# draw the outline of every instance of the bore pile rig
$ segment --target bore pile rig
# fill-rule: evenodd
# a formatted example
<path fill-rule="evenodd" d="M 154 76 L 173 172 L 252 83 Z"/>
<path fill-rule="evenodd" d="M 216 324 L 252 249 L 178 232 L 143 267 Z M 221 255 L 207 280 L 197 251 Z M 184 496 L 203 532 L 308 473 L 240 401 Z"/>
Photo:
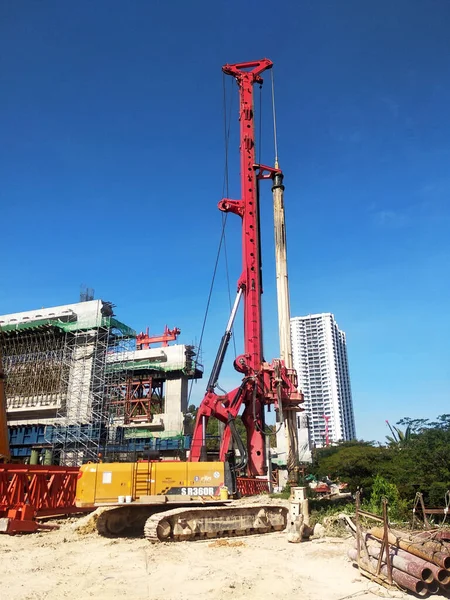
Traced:
<path fill-rule="evenodd" d="M 242 218 L 243 270 L 238 282 L 236 299 L 209 379 L 205 396 L 198 410 L 188 462 L 148 461 L 135 463 L 91 464 L 81 466 L 77 487 L 76 505 L 82 507 L 102 507 L 96 522 L 97 530 L 103 535 L 113 536 L 134 529 L 142 530 L 149 541 L 177 541 L 280 531 L 287 526 L 287 507 L 256 502 L 248 506 L 233 502 L 224 506 L 229 492 L 251 494 L 267 490 L 267 481 L 261 481 L 267 474 L 265 411 L 266 406 L 274 405 L 279 422 L 284 422 L 288 431 L 289 453 L 294 465 L 298 458 L 295 454 L 296 419 L 303 397 L 297 389 L 296 372 L 288 366 L 290 348 L 288 295 L 284 227 L 282 174 L 279 169 L 255 164 L 253 85 L 262 83 L 261 73 L 272 66 L 271 60 L 223 66 L 224 72 L 236 78 L 240 93 L 240 139 L 242 196 L 240 200 L 223 199 L 219 204 L 220 210 L 238 215 Z M 264 360 L 262 341 L 261 297 L 262 293 L 258 186 L 261 179 L 273 180 L 277 262 L 282 357 L 269 363 Z M 244 353 L 235 359 L 234 366 L 243 376 L 242 383 L 229 393 L 218 395 L 215 390 L 231 336 L 233 323 L 241 298 L 244 304 Z M 211 416 L 219 419 L 224 425 L 219 461 L 208 462 L 206 450 L 206 427 Z M 247 432 L 247 448 L 238 436 L 234 422 L 243 406 L 242 418 Z M 239 460 L 230 447 L 232 438 L 239 450 Z"/>
<path fill-rule="evenodd" d="M 288 467 L 292 480 L 298 460 L 296 453 L 297 428 L 295 415 L 303 401 L 303 395 L 297 389 L 297 373 L 292 369 L 289 326 L 289 300 L 287 284 L 286 251 L 284 220 L 282 173 L 276 163 L 275 168 L 255 163 L 254 84 L 263 84 L 261 73 L 272 68 L 273 64 L 269 59 L 223 66 L 223 72 L 234 77 L 238 85 L 240 101 L 239 111 L 240 135 L 241 200 L 224 198 L 219 203 L 219 210 L 237 214 L 242 220 L 242 255 L 243 269 L 237 285 L 237 294 L 227 327 L 222 339 L 208 383 L 206 393 L 199 407 L 193 435 L 190 457 L 191 461 L 206 460 L 206 427 L 211 416 L 219 419 L 224 425 L 219 461 L 234 460 L 229 449 L 231 438 L 238 447 L 240 455 L 239 463 L 233 466 L 235 471 L 246 472 L 247 476 L 253 478 L 267 475 L 265 406 L 274 405 L 278 423 L 285 423 L 287 429 L 288 451 Z M 261 302 L 262 286 L 259 191 L 259 182 L 267 178 L 273 182 L 277 263 L 279 321 L 281 357 L 269 363 L 265 361 L 263 350 Z M 244 304 L 244 352 L 234 360 L 234 368 L 243 375 L 242 385 L 221 396 L 215 391 L 231 335 L 234 320 L 241 298 Z M 243 404 L 244 408 L 242 418 L 247 434 L 247 447 L 245 448 L 236 431 L 235 421 Z"/>

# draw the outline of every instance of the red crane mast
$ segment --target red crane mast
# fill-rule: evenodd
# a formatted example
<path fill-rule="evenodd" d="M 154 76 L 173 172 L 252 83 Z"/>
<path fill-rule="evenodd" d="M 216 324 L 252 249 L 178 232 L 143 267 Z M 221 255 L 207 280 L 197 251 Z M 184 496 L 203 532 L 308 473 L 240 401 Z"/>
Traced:
<path fill-rule="evenodd" d="M 267 469 L 265 446 L 265 405 L 274 404 L 279 420 L 283 420 L 283 413 L 288 410 L 298 411 L 302 396 L 297 390 L 296 371 L 286 368 L 281 359 L 274 359 L 270 364 L 265 362 L 263 353 L 261 301 L 262 287 L 259 211 L 259 179 L 273 179 L 275 185 L 281 185 L 282 177 L 281 170 L 255 164 L 255 142 L 253 84 L 262 84 L 261 74 L 274 64 L 266 58 L 259 61 L 226 65 L 222 69 L 224 73 L 233 76 L 238 84 L 240 101 L 239 109 L 240 135 L 241 200 L 222 199 L 219 203 L 219 209 L 224 212 L 231 212 L 242 218 L 242 253 L 243 271 L 238 281 L 236 300 L 209 379 L 205 396 L 198 410 L 191 448 L 190 461 L 206 460 L 206 430 L 208 419 L 213 415 L 225 424 L 220 451 L 220 460 L 226 459 L 231 437 L 233 437 L 240 451 L 241 461 L 235 468 L 241 470 L 246 467 L 248 476 L 266 475 Z M 216 394 L 215 389 L 231 335 L 232 325 L 242 296 L 244 305 L 244 353 L 234 360 L 234 368 L 244 375 L 241 386 L 223 395 Z M 245 406 L 242 419 L 247 431 L 247 449 L 242 446 L 233 423 L 243 403 Z"/>

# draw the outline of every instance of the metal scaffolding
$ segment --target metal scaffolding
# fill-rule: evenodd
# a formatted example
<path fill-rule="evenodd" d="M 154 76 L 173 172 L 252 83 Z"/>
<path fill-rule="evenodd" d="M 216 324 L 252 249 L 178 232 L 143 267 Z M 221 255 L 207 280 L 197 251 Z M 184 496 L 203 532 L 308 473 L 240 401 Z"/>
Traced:
<path fill-rule="evenodd" d="M 3 356 L 6 384 L 7 407 L 10 421 L 14 421 L 14 417 L 33 423 L 43 423 L 47 424 L 45 438 L 47 443 L 52 445 L 56 460 L 61 464 L 75 466 L 90 460 L 97 460 L 99 454 L 108 441 L 111 390 L 117 389 L 126 379 L 126 369 L 120 358 L 135 346 L 135 332 L 114 318 L 111 304 L 103 302 L 99 304 L 98 314 L 80 323 L 70 315 L 65 319 L 47 319 L 30 323 L 12 324 L 0 327 L 0 350 Z M 108 368 L 108 358 L 114 355 L 115 369 Z"/>
<path fill-rule="evenodd" d="M 153 422 L 153 415 L 161 415 L 164 411 L 164 380 L 159 378 L 155 378 L 144 372 L 140 374 L 124 374 L 126 377 L 120 381 L 118 385 L 113 385 L 111 392 L 111 413 L 115 419 L 119 419 L 124 425 L 147 423 Z"/>
<path fill-rule="evenodd" d="M 57 417 L 57 424 L 52 430 L 50 439 L 55 450 L 60 451 L 60 463 L 68 465 L 77 465 L 89 461 L 96 461 L 104 448 L 114 437 L 113 424 L 110 420 L 110 413 L 112 397 L 111 393 L 126 377 L 125 365 L 120 369 L 108 370 L 108 358 L 115 355 L 123 356 L 134 344 L 135 333 L 123 324 L 111 317 L 103 317 L 99 326 L 79 331 L 68 333 L 65 349 L 65 360 L 70 367 L 62 372 L 68 376 L 66 384 L 68 391 L 66 402 L 61 404 Z"/>
<path fill-rule="evenodd" d="M 89 300 L 85 302 L 0 316 L 0 348 L 4 361 L 9 432 L 15 458 L 72 466 L 98 460 L 100 453 L 106 460 L 113 451 L 127 454 L 150 449 L 163 438 L 171 439 L 181 435 L 183 430 L 182 414 L 186 409 L 183 403 L 183 381 L 202 376 L 202 368 L 196 360 L 196 350 L 193 346 L 177 345 L 163 349 L 136 348 L 136 332 L 114 318 L 113 305 L 101 300 Z M 181 442 L 175 445 L 160 446 L 161 451 L 173 452 Z"/>

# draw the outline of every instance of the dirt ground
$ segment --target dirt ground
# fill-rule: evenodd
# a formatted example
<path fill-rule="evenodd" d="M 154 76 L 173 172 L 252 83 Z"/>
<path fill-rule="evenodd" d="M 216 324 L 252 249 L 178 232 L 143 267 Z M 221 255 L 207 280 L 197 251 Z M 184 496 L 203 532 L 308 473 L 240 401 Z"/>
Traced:
<path fill-rule="evenodd" d="M 215 600 L 301 598 L 305 600 L 339 600 L 352 597 L 407 597 L 399 592 L 388 595 L 386 591 L 361 576 L 346 557 L 346 552 L 352 540 L 339 538 L 324 538 L 298 544 L 287 543 L 285 532 L 238 538 L 153 545 L 142 538 L 105 539 L 94 533 L 82 534 L 75 532 L 73 520 L 62 524 L 59 530 L 15 537 L 0 536 L 0 552 L 2 572 L 0 591 L 0 600 L 57 600 L 61 599 L 82 600 L 89 598 L 101 600 L 190 600 L 199 597 Z"/>

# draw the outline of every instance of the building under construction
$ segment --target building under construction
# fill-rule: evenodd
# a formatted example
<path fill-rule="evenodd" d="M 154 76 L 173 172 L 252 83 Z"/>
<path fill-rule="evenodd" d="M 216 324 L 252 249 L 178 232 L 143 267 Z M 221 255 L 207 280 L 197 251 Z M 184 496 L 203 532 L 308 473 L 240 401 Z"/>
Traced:
<path fill-rule="evenodd" d="M 78 465 L 89 460 L 98 460 L 99 454 L 106 460 L 126 459 L 155 450 L 163 454 L 182 453 L 186 447 L 184 420 L 187 409 L 188 380 L 203 376 L 193 346 L 177 344 L 169 346 L 167 340 L 175 340 L 180 330 L 169 331 L 157 338 L 136 332 L 115 318 L 112 303 L 99 300 L 90 300 L 73 304 L 0 316 L 0 345 L 6 377 L 7 412 L 12 456 L 17 460 L 45 461 L 69 465 Z M 163 342 L 163 347 L 151 347 L 156 341 Z"/>

